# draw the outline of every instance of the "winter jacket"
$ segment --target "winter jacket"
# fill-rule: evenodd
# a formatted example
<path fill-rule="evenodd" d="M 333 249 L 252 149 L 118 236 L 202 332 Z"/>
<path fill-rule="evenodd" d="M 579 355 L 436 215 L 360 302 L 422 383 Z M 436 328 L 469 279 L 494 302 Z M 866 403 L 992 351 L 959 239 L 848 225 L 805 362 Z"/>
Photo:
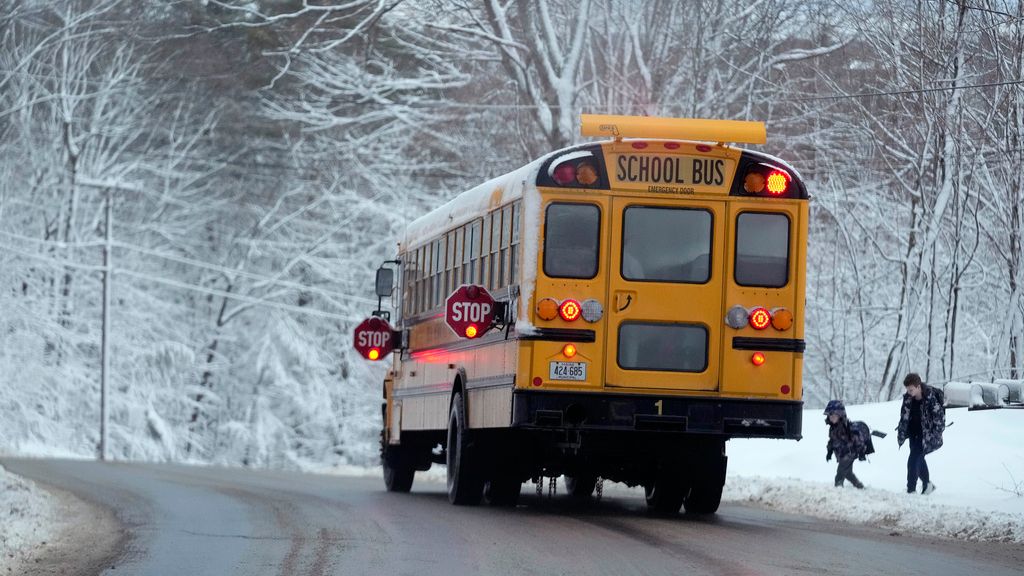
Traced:
<path fill-rule="evenodd" d="M 874 449 L 871 445 L 870 432 L 866 424 L 862 422 L 850 422 L 845 415 L 841 415 L 839 421 L 835 424 L 830 423 L 829 438 L 827 445 L 827 460 L 834 454 L 840 460 L 849 457 L 862 459 L 867 454 L 873 453 Z"/>
<path fill-rule="evenodd" d="M 928 385 L 922 385 L 921 416 L 922 441 L 924 453 L 928 454 L 940 448 L 943 443 L 942 435 L 945 428 L 945 412 L 943 395 L 941 391 Z M 909 394 L 904 394 L 900 419 L 897 429 L 898 433 L 897 439 L 900 447 L 910 435 L 911 410 L 913 399 Z"/>

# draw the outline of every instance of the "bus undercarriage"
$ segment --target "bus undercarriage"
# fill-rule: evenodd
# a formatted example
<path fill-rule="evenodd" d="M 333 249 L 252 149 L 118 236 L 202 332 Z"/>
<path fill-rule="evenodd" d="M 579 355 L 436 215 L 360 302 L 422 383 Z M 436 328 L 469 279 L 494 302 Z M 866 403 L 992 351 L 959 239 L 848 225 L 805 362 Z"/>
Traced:
<path fill-rule="evenodd" d="M 683 507 L 690 513 L 713 513 L 719 506 L 727 469 L 725 442 L 732 437 L 799 438 L 801 412 L 800 402 L 776 402 L 648 396 L 636 394 L 620 395 L 519 391 L 514 395 L 512 428 L 465 429 L 465 407 L 460 393 L 454 395 L 448 431 L 403 431 L 400 445 L 382 445 L 386 484 L 390 491 L 409 491 L 415 470 L 428 470 L 433 463 L 448 464 L 448 496 L 455 504 L 477 504 L 482 499 L 493 505 L 515 505 L 523 482 L 564 475 L 570 496 L 580 499 L 589 499 L 599 478 L 644 487 L 648 505 L 657 512 L 671 514 Z"/>

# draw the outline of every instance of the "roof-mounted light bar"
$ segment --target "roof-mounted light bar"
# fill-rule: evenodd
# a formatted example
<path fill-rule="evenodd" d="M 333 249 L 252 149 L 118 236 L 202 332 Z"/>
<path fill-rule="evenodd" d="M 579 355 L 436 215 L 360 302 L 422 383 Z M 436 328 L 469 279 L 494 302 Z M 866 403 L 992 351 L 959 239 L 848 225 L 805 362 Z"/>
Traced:
<path fill-rule="evenodd" d="M 691 140 L 713 142 L 729 142 L 749 144 L 766 144 L 766 130 L 764 122 L 706 119 L 700 119 L 581 114 L 581 135 L 586 136 L 609 136 L 618 139 L 626 137 Z"/>

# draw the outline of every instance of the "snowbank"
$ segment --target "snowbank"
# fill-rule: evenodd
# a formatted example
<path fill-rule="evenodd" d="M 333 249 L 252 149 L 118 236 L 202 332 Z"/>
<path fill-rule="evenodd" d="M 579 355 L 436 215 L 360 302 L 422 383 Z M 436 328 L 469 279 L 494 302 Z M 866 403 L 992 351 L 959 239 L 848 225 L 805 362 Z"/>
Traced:
<path fill-rule="evenodd" d="M 55 508 L 49 496 L 31 482 L 9 473 L 0 466 L 0 574 L 6 574 L 19 562 L 20 554 L 27 550 L 52 539 L 54 531 Z"/>
<path fill-rule="evenodd" d="M 783 511 L 961 539 L 1024 542 L 1024 411 L 1010 409 L 969 412 L 965 409 L 948 409 L 944 446 L 926 458 L 936 491 L 928 496 L 906 493 L 906 460 L 909 454 L 908 445 L 898 448 L 894 429 L 898 421 L 900 401 L 846 407 L 851 420 L 863 420 L 874 429 L 890 434 L 886 439 L 873 438 L 876 451 L 867 462 L 856 462 L 853 472 L 869 487 L 863 491 L 834 488 L 835 461 L 825 462 L 827 431 L 821 409 L 805 410 L 802 442 L 768 440 L 734 440 L 729 443 L 729 478 L 724 496 L 725 500 L 752 503 Z"/>

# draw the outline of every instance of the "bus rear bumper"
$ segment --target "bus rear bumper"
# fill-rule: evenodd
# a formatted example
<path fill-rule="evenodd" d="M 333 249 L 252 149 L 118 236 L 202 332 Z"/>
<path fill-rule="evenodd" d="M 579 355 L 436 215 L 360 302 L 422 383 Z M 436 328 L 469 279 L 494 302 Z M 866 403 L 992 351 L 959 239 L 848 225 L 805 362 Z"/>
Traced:
<path fill-rule="evenodd" d="M 664 396 L 612 393 L 586 393 L 558 391 L 515 390 L 513 397 L 512 426 L 519 429 L 548 430 L 640 431 L 719 436 L 730 438 L 756 438 L 801 439 L 803 401 Z"/>

